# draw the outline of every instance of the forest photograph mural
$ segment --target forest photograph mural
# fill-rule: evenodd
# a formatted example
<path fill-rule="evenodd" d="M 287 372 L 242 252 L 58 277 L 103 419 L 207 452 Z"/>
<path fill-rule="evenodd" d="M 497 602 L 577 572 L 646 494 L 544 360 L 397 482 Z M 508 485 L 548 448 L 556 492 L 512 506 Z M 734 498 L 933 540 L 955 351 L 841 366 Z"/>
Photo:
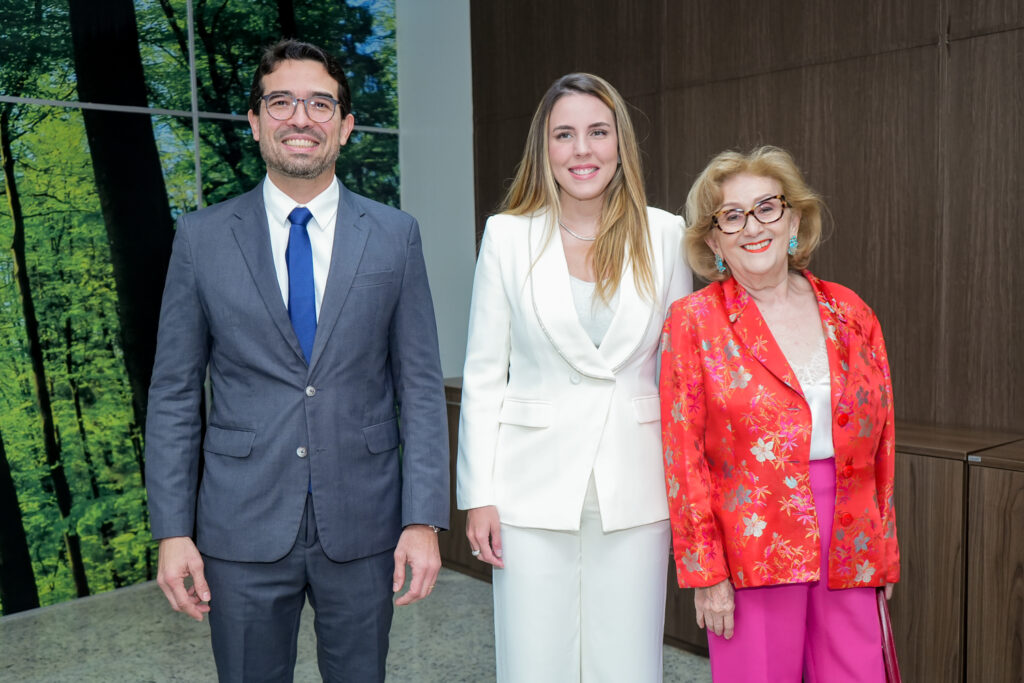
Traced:
<path fill-rule="evenodd" d="M 0 613 L 9 614 L 152 579 L 156 569 L 156 546 L 149 535 L 144 486 L 144 423 L 161 296 L 176 216 L 249 190 L 261 181 L 265 169 L 245 119 L 250 81 L 263 48 L 285 36 L 321 44 L 342 57 L 352 88 L 357 131 L 337 163 L 337 174 L 350 189 L 397 207 L 399 200 L 397 87 L 393 0 L 350 0 L 346 3 L 277 0 L 0 0 L 0 245 L 0 379 Z"/>

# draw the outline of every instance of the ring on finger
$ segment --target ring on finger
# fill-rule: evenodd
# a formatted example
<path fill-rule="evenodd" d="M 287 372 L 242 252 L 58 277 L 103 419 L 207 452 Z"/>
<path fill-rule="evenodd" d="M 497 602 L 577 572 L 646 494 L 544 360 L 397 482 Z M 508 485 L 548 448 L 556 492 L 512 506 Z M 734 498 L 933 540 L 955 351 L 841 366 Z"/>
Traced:
<path fill-rule="evenodd" d="M 478 557 L 481 553 L 482 552 L 478 549 L 472 549 L 470 554 L 474 557 Z"/>

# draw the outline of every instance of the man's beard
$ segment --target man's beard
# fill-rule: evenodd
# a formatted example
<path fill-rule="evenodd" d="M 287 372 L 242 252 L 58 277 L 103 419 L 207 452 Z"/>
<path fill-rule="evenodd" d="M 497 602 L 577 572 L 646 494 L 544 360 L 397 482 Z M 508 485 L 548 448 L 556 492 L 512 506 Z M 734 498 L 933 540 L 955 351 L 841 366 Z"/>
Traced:
<path fill-rule="evenodd" d="M 329 170 L 333 171 L 337 159 L 340 154 L 340 146 L 334 148 L 334 153 L 322 156 L 318 155 L 300 156 L 293 157 L 284 155 L 279 147 L 274 146 L 277 142 L 264 143 L 265 138 L 260 140 L 260 148 L 261 154 L 268 167 L 287 177 L 303 179 L 311 179 L 319 177 Z M 317 138 L 321 146 L 327 141 Z"/>

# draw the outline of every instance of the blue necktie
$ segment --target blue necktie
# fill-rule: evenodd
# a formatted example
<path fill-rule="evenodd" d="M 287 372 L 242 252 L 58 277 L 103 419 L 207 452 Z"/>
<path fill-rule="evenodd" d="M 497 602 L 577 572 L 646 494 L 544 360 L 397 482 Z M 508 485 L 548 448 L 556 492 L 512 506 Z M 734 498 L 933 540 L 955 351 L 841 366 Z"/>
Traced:
<path fill-rule="evenodd" d="M 288 304 L 289 316 L 308 365 L 310 361 L 317 326 L 312 251 L 307 225 L 313 215 L 306 207 L 297 207 L 287 216 L 291 225 L 286 257 L 288 268 L 289 290 Z"/>

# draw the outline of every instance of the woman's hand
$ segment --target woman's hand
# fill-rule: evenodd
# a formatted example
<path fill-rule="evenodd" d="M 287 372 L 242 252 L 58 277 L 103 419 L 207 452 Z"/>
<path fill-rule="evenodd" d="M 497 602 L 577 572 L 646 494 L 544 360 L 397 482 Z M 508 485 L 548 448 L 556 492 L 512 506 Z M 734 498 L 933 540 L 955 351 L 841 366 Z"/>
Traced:
<path fill-rule="evenodd" d="M 734 589 L 727 578 L 716 585 L 704 588 L 696 588 L 694 599 L 696 614 L 696 620 L 699 627 L 706 628 L 717 635 L 730 639 L 734 632 Z"/>
<path fill-rule="evenodd" d="M 473 554 L 480 560 L 492 565 L 497 568 L 503 568 L 500 522 L 497 508 L 494 505 L 468 509 L 466 533 Z"/>
<path fill-rule="evenodd" d="M 891 600 L 892 595 L 895 584 L 886 582 L 884 589 L 884 594 L 886 601 Z"/>

